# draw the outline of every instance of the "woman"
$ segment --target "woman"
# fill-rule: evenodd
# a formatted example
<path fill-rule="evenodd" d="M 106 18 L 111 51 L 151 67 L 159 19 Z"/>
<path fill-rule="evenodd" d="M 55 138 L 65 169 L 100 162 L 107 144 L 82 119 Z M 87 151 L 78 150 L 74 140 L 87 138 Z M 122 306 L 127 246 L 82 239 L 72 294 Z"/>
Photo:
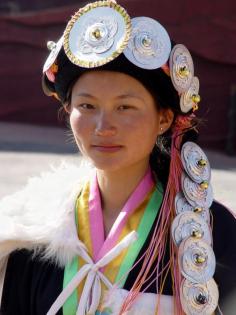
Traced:
<path fill-rule="evenodd" d="M 99 1 L 88 5 L 78 11 L 69 22 L 63 35 L 57 44 L 50 42 L 51 52 L 44 66 L 43 87 L 46 94 L 54 96 L 60 100 L 67 114 L 75 140 L 82 154 L 92 162 L 94 169 L 86 179 L 81 179 L 81 171 L 75 167 L 57 171 L 32 180 L 24 190 L 3 200 L 0 207 L 1 310 L 2 314 L 80 314 L 106 315 L 111 314 L 162 314 L 212 314 L 219 311 L 219 305 L 228 312 L 230 297 L 236 287 L 234 264 L 236 260 L 235 251 L 234 218 L 224 207 L 213 201 L 211 188 L 209 163 L 203 151 L 193 142 L 196 137 L 196 118 L 192 111 L 197 110 L 199 82 L 194 76 L 192 58 L 184 45 L 172 46 L 167 32 L 157 21 L 145 17 L 130 19 L 125 10 L 113 1 Z"/>

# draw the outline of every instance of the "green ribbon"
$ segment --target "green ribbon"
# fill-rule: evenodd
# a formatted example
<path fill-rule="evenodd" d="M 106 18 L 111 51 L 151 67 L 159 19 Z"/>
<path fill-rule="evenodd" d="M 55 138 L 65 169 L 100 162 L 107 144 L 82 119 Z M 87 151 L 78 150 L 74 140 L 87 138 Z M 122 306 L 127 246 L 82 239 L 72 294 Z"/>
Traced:
<path fill-rule="evenodd" d="M 127 253 L 121 265 L 115 281 L 115 283 L 119 283 L 119 287 L 123 287 L 127 279 L 129 272 L 138 256 L 138 255 L 142 248 L 149 234 L 153 224 L 159 211 L 162 202 L 163 196 L 163 189 L 161 184 L 157 184 L 157 186 L 146 208 L 143 216 L 137 230 L 138 237 L 137 241 L 132 244 L 129 248 Z"/>

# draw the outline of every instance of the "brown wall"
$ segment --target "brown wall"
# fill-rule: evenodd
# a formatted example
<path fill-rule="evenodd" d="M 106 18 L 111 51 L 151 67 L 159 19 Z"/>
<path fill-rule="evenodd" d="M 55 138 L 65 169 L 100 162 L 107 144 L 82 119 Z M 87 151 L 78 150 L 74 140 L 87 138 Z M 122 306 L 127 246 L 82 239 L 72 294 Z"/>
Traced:
<path fill-rule="evenodd" d="M 201 129 L 201 143 L 209 147 L 223 150 L 226 146 L 229 129 L 228 115 L 230 104 L 230 87 L 236 83 L 236 0 L 222 1 L 216 0 L 212 1 L 158 0 L 122 0 L 118 2 L 126 7 L 131 16 L 147 15 L 156 18 L 164 25 L 175 42 L 185 44 L 190 50 L 194 59 L 195 73 L 200 79 L 202 101 L 200 105 L 199 115 L 201 115 L 208 121 Z M 0 14 L 0 56 L 1 60 L 0 75 L 1 96 L 0 103 L 0 121 L 15 121 L 54 125 L 58 125 L 56 112 L 58 107 L 54 100 L 43 96 L 41 89 L 41 69 L 47 54 L 46 44 L 47 40 L 58 40 L 70 15 L 79 7 L 74 5 L 63 7 L 63 0 L 58 0 L 56 7 L 49 9 L 42 8 L 35 6 L 35 11 L 24 12 L 11 14 Z M 53 5 L 51 0 L 49 4 Z M 82 4 L 83 0 L 78 2 Z"/>

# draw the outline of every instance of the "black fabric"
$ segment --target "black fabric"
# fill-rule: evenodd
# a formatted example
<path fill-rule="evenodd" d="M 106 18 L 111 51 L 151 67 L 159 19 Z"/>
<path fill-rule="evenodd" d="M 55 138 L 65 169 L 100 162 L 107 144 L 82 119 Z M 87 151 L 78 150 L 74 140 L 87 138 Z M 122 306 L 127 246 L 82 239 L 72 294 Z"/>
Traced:
<path fill-rule="evenodd" d="M 231 213 L 222 205 L 215 202 L 212 207 L 213 221 L 213 248 L 216 258 L 216 270 L 214 278 L 219 288 L 220 295 L 219 304 L 224 315 L 236 315 L 236 221 L 233 217 Z"/>
<path fill-rule="evenodd" d="M 62 289 L 63 283 L 64 270 L 48 263 L 32 257 L 32 253 L 25 250 L 12 253 L 9 259 L 5 280 L 3 293 L 1 315 L 45 315 L 48 310 Z M 214 249 L 217 263 L 214 278 L 219 287 L 220 295 L 220 305 L 225 315 L 235 315 L 235 310 L 232 310 L 232 301 L 234 301 L 236 296 L 236 221 L 227 209 L 215 201 L 211 208 L 213 220 L 213 231 Z M 137 276 L 140 265 L 131 271 L 123 288 L 130 289 Z M 169 275 L 163 294 L 172 294 L 171 287 L 171 279 Z M 147 247 L 150 240 L 150 235 L 139 254 L 139 258 Z M 156 293 L 155 283 L 146 291 Z M 57 314 L 62 315 L 62 310 Z"/>
<path fill-rule="evenodd" d="M 9 257 L 5 279 L 2 301 L 1 315 L 45 315 L 62 290 L 63 286 L 63 282 L 64 270 L 55 266 L 47 262 L 44 262 L 36 257 L 33 257 L 32 252 L 25 250 L 13 252 Z M 62 310 L 57 314 L 62 315 Z"/>

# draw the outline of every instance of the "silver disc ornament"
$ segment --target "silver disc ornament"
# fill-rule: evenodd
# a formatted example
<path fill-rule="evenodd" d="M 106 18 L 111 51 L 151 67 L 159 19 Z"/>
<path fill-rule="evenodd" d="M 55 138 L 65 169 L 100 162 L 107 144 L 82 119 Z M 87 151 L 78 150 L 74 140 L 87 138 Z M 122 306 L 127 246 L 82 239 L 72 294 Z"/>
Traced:
<path fill-rule="evenodd" d="M 132 24 L 132 30 L 131 37 L 128 44 L 127 48 L 124 50 L 124 54 L 129 61 L 141 68 L 146 69 L 156 69 L 164 65 L 168 61 L 171 50 L 171 42 L 168 34 L 164 27 L 160 23 L 153 19 L 148 17 L 136 17 L 131 20 Z"/>
<path fill-rule="evenodd" d="M 215 271 L 216 263 L 215 256 L 212 247 L 208 243 L 201 239 L 193 238 L 195 237 L 191 237 L 186 239 L 180 244 L 178 252 L 178 259 L 180 270 L 184 278 L 185 278 L 192 282 L 199 283 L 203 284 L 210 280 L 213 276 Z"/>
<path fill-rule="evenodd" d="M 210 279 L 206 284 L 200 284 L 194 283 L 184 278 L 181 285 L 180 297 L 183 310 L 186 315 L 212 315 L 217 307 L 219 298 L 219 293 L 217 285 L 213 279 Z"/>
<path fill-rule="evenodd" d="M 209 182 L 211 177 L 211 171 L 210 164 L 207 157 L 203 151 L 196 143 L 188 141 L 188 142 L 184 143 L 181 150 L 181 160 L 184 168 L 187 173 L 191 179 L 195 182 L 201 184 L 199 183 L 205 182 L 203 181 Z"/>
<path fill-rule="evenodd" d="M 199 207 L 204 208 L 210 208 L 211 205 L 213 201 L 213 193 L 211 184 L 206 182 L 199 184 L 193 181 L 184 173 L 183 173 L 181 177 L 181 179 L 182 189 L 185 197 L 190 204 L 195 208 Z"/>
<path fill-rule="evenodd" d="M 192 58 L 190 53 L 186 47 L 185 46 L 181 44 L 177 44 L 172 49 L 169 61 L 170 69 L 170 73 L 172 81 L 173 84 L 176 90 L 181 94 L 185 92 L 190 88 L 194 74 L 194 67 Z"/>
<path fill-rule="evenodd" d="M 173 240 L 177 246 L 180 246 L 181 242 L 185 239 L 191 237 L 193 237 L 197 239 L 202 239 L 209 244 L 213 243 L 212 242 L 212 238 L 210 230 L 208 224 L 204 221 L 202 217 L 190 211 L 186 211 L 177 215 L 173 221 L 171 228 L 172 236 Z"/>
<path fill-rule="evenodd" d="M 182 94 L 181 93 L 180 102 L 180 107 L 182 112 L 185 113 L 189 112 L 191 110 L 200 102 L 199 89 L 199 80 L 197 77 L 193 77 L 191 84 L 188 90 Z"/>
<path fill-rule="evenodd" d="M 97 2 L 90 3 L 76 12 L 69 22 L 64 33 L 64 41 L 63 43 L 66 55 L 72 63 L 85 68 L 92 68 L 101 66 L 111 61 L 121 54 L 128 44 L 131 32 L 131 20 L 125 9 L 113 1 L 95 1 Z"/>
<path fill-rule="evenodd" d="M 43 73 L 50 69 L 50 68 L 56 60 L 59 53 L 63 45 L 63 36 L 62 36 L 57 43 L 53 42 L 54 41 L 49 41 L 47 44 L 49 50 L 51 51 L 43 67 Z"/>
<path fill-rule="evenodd" d="M 208 223 L 210 223 L 210 216 L 209 209 L 199 207 L 195 208 L 190 204 L 188 202 L 184 196 L 185 195 L 181 192 L 180 192 L 176 195 L 175 200 L 175 210 L 177 215 L 183 212 L 190 211 L 195 213 L 200 216 Z"/>

